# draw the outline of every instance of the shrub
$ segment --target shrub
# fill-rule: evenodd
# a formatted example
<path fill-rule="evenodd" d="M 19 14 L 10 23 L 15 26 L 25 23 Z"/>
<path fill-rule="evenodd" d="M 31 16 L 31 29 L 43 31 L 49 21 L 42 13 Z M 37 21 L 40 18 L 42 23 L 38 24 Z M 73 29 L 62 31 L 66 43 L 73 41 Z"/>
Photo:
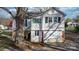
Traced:
<path fill-rule="evenodd" d="M 79 26 L 76 26 L 74 30 L 74 32 L 79 32 Z"/>

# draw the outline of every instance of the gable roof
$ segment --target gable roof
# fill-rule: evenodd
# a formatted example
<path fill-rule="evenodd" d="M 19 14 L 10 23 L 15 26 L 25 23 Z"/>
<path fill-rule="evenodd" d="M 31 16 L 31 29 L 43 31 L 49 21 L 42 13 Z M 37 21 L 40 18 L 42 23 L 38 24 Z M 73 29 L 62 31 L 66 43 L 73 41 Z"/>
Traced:
<path fill-rule="evenodd" d="M 66 16 L 66 14 L 55 7 L 52 7 L 52 8 L 64 16 Z"/>
<path fill-rule="evenodd" d="M 34 17 L 40 16 L 45 14 L 45 13 L 51 9 L 54 9 L 55 10 L 64 16 L 66 16 L 66 14 L 58 9 L 59 8 L 53 7 L 52 7 L 47 10 L 43 12 L 28 12 L 28 15 L 30 16 L 34 15 Z M 29 18 L 30 18 L 30 17 L 26 16 Z"/>
<path fill-rule="evenodd" d="M 64 16 L 66 16 L 66 14 L 58 9 L 59 8 L 53 7 L 50 8 L 43 13 L 45 13 L 51 9 L 54 9 L 55 10 Z"/>

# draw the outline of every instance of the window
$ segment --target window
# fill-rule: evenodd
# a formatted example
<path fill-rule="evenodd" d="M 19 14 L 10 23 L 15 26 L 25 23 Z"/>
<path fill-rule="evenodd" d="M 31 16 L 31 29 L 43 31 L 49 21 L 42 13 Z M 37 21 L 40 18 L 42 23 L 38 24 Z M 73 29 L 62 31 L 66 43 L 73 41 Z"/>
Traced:
<path fill-rule="evenodd" d="M 48 23 L 48 17 L 45 17 L 45 23 Z"/>
<path fill-rule="evenodd" d="M 36 23 L 36 18 L 33 18 L 33 22 Z"/>
<path fill-rule="evenodd" d="M 27 26 L 27 20 L 25 20 L 25 26 Z"/>
<path fill-rule="evenodd" d="M 53 22 L 52 21 L 52 17 L 49 17 L 49 23 Z"/>
<path fill-rule="evenodd" d="M 39 18 L 33 18 L 33 22 L 36 23 L 41 23 L 43 21 Z"/>
<path fill-rule="evenodd" d="M 39 36 L 39 30 L 38 30 L 36 31 L 35 32 L 35 36 Z"/>
<path fill-rule="evenodd" d="M 54 23 L 55 23 L 59 22 L 57 21 L 57 17 L 54 17 Z"/>
<path fill-rule="evenodd" d="M 45 23 L 51 23 L 52 21 L 52 17 L 45 17 Z"/>
<path fill-rule="evenodd" d="M 61 17 L 58 17 L 58 23 L 61 23 Z"/>
<path fill-rule="evenodd" d="M 42 19 L 39 18 L 38 21 L 38 23 L 42 23 Z"/>
<path fill-rule="evenodd" d="M 54 17 L 54 22 L 57 23 L 61 23 L 61 17 Z"/>

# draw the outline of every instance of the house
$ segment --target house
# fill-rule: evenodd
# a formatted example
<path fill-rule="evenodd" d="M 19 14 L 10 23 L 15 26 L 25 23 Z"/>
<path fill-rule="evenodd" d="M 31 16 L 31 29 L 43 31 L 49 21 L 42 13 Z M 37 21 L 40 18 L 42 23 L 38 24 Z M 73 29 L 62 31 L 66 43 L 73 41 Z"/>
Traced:
<path fill-rule="evenodd" d="M 6 29 L 6 27 L 5 26 L 0 24 L 0 29 Z"/>
<path fill-rule="evenodd" d="M 64 36 L 63 38 L 64 30 L 64 20 L 65 14 L 57 8 L 53 7 L 50 8 L 38 16 L 36 16 L 30 19 L 25 20 L 25 22 L 27 30 L 25 31 L 29 34 L 26 34 L 27 38 L 26 36 L 27 40 L 28 40 L 32 42 L 42 42 L 46 43 L 59 42 L 63 42 L 63 40 Z M 27 24 L 30 23 L 29 25 Z"/>
<path fill-rule="evenodd" d="M 67 25 L 73 27 L 79 26 L 79 23 L 77 22 L 68 22 Z"/>
<path fill-rule="evenodd" d="M 11 29 L 11 25 L 12 19 L 4 19 L 0 18 L 0 27 L 6 29 Z"/>

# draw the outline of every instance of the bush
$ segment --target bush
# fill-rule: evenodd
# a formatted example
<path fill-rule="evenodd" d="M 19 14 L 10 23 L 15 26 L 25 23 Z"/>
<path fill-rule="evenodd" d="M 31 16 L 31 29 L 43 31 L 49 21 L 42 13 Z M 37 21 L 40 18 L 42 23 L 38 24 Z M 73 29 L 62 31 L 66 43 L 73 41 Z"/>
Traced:
<path fill-rule="evenodd" d="M 74 32 L 79 32 L 79 26 L 76 26 L 74 30 Z"/>

